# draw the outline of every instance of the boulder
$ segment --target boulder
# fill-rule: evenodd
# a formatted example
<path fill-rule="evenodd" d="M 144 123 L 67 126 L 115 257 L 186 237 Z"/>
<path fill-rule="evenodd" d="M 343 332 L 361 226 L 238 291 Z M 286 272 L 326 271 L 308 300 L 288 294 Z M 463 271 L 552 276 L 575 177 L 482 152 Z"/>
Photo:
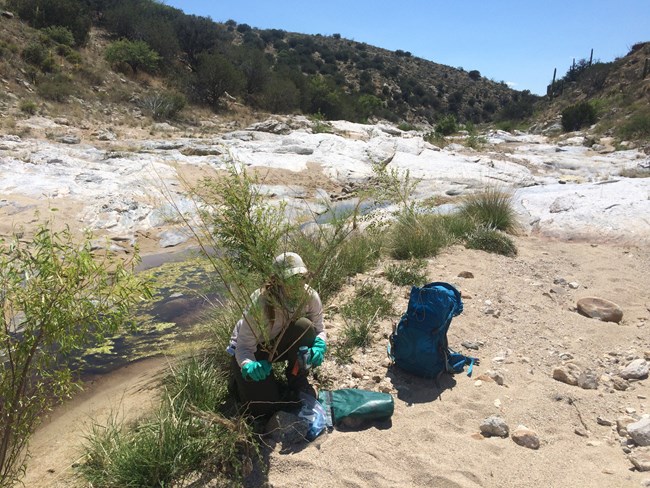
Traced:
<path fill-rule="evenodd" d="M 632 440 L 639 446 L 650 446 L 650 418 L 644 418 L 637 422 L 631 423 L 627 425 L 627 431 Z"/>
<path fill-rule="evenodd" d="M 617 418 L 616 423 L 616 430 L 619 435 L 626 435 L 627 431 L 627 427 L 631 424 L 638 421 L 634 418 L 628 415 Z"/>
<path fill-rule="evenodd" d="M 275 119 L 269 119 L 263 122 L 256 123 L 246 128 L 246 130 L 250 131 L 254 131 L 265 132 L 276 134 L 287 134 L 291 132 L 291 129 L 289 125 L 285 123 Z"/>
<path fill-rule="evenodd" d="M 14 14 L 12 12 L 8 11 L 3 11 L 1 16 L 9 19 L 13 19 L 14 18 Z"/>
<path fill-rule="evenodd" d="M 574 386 L 578 385 L 578 379 L 582 373 L 579 367 L 572 363 L 568 363 L 557 367 L 553 370 L 553 379 Z"/>
<path fill-rule="evenodd" d="M 648 377 L 649 372 L 650 368 L 649 369 L 648 362 L 644 359 L 636 359 L 631 362 L 624 368 L 620 371 L 619 376 L 625 380 L 634 379 L 642 379 Z"/>
<path fill-rule="evenodd" d="M 80 137 L 76 135 L 72 134 L 71 135 L 67 135 L 63 136 L 59 139 L 60 142 L 64 144 L 71 144 L 69 145 L 79 144 L 81 141 Z"/>
<path fill-rule="evenodd" d="M 513 432 L 511 436 L 513 441 L 517 444 L 524 447 L 531 449 L 539 449 L 540 445 L 540 441 L 537 433 L 533 431 L 522 425 L 519 425 Z"/>
<path fill-rule="evenodd" d="M 579 313 L 585 316 L 598 319 L 605 322 L 614 322 L 619 323 L 623 317 L 623 310 L 615 303 L 605 299 L 596 297 L 585 297 L 577 301 L 577 309 Z"/>
<path fill-rule="evenodd" d="M 635 450 L 627 456 L 628 458 L 638 471 L 644 472 L 646 471 L 650 471 L 650 448 L 640 448 Z"/>
<path fill-rule="evenodd" d="M 186 233 L 174 230 L 168 230 L 160 233 L 159 236 L 160 240 L 159 244 L 161 248 L 173 247 L 186 242 L 189 238 Z"/>
<path fill-rule="evenodd" d="M 509 432 L 509 428 L 506 422 L 501 417 L 494 415 L 483 420 L 480 425 L 480 429 L 481 433 L 484 437 L 490 437 L 495 436 L 504 438 L 508 436 Z"/>

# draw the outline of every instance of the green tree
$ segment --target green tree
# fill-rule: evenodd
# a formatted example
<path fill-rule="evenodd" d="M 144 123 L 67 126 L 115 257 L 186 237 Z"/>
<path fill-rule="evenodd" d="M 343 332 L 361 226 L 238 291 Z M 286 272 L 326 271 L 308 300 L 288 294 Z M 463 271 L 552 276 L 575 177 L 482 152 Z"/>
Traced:
<path fill-rule="evenodd" d="M 161 59 L 159 55 L 149 47 L 147 43 L 143 41 L 131 41 L 124 39 L 111 43 L 106 49 L 105 54 L 105 58 L 114 68 L 119 69 L 126 65 L 136 74 L 139 70 L 148 72 L 152 72 L 156 70 Z"/>
<path fill-rule="evenodd" d="M 215 109 L 221 108 L 221 97 L 227 92 L 232 96 L 242 91 L 245 83 L 245 78 L 233 65 L 230 61 L 223 56 L 217 53 L 201 53 L 198 57 L 198 63 L 196 71 L 196 88 L 197 94 L 201 101 L 209 103 Z"/>
<path fill-rule="evenodd" d="M 75 383 L 65 359 L 93 340 L 100 340 L 115 333 L 128 317 L 130 306 L 140 298 L 149 295 L 146 285 L 135 279 L 129 270 L 131 263 L 95 259 L 91 252 L 91 244 L 88 238 L 80 248 L 74 241 L 69 231 L 54 232 L 44 225 L 29 242 L 15 236 L 10 240 L 0 242 L 0 367 L 0 487 L 8 487 L 18 480 L 25 463 L 27 443 L 41 415 L 59 401 L 69 395 Z"/>

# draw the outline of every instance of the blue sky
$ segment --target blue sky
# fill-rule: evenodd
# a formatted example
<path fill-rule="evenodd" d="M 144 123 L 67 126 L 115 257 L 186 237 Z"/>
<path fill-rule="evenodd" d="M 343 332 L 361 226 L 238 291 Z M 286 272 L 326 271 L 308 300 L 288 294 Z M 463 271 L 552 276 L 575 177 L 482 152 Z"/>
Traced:
<path fill-rule="evenodd" d="M 483 76 L 508 83 L 515 88 L 543 95 L 556 67 L 561 77 L 574 59 L 588 58 L 593 47 L 595 60 L 607 61 L 625 55 L 633 43 L 650 40 L 650 0 L 555 0 L 535 1 L 517 0 L 413 1 L 357 0 L 233 0 L 229 1 L 199 0 L 163 0 L 168 5 L 176 7 L 187 13 L 210 17 L 219 23 L 230 19 L 263 29 L 272 28 L 304 33 L 330 35 L 338 32 L 343 37 L 391 50 L 401 49 L 435 62 L 469 70 L 478 69 Z"/>

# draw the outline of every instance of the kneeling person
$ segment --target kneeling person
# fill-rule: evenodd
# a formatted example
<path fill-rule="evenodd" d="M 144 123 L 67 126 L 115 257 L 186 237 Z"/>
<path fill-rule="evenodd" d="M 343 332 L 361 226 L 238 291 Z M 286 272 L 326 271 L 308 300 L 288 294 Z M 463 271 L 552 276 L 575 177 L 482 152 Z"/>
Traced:
<path fill-rule="evenodd" d="M 316 396 L 307 379 L 308 370 L 297 368 L 298 349 L 302 346 L 309 347 L 309 364 L 316 367 L 322 363 L 326 348 L 326 335 L 324 330 L 322 304 L 318 293 L 306 284 L 308 271 L 299 255 L 289 251 L 276 257 L 274 261 L 274 272 L 268 282 L 251 295 L 251 305 L 235 326 L 228 350 L 233 355 L 232 368 L 240 399 L 247 404 L 248 412 L 254 416 L 269 414 L 291 405 L 282 400 L 278 384 L 273 373 L 269 356 L 275 350 L 272 362 L 287 361 L 286 373 L 289 390 L 296 396 L 301 391 Z"/>

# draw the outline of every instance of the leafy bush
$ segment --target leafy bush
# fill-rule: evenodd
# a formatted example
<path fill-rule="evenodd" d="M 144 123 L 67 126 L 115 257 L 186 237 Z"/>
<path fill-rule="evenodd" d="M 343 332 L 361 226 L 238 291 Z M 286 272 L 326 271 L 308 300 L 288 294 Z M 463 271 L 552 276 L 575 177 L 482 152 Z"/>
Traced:
<path fill-rule="evenodd" d="M 27 45 L 22 52 L 22 58 L 28 63 L 38 68 L 44 72 L 52 72 L 55 68 L 55 62 L 48 50 L 45 46 L 40 43 L 33 42 Z"/>
<path fill-rule="evenodd" d="M 57 43 L 67 46 L 73 46 L 75 42 L 74 36 L 72 32 L 67 27 L 59 26 L 51 26 L 42 30 L 48 38 Z"/>
<path fill-rule="evenodd" d="M 513 240 L 506 234 L 495 229 L 485 226 L 479 226 L 473 233 L 469 235 L 466 241 L 466 247 L 470 249 L 475 249 L 507 256 L 514 256 L 518 253 Z"/>
<path fill-rule="evenodd" d="M 588 102 L 582 102 L 565 108 L 562 112 L 562 116 L 561 121 L 564 131 L 567 132 L 578 130 L 583 127 L 594 124 L 597 120 L 597 115 L 596 110 L 593 105 Z"/>
<path fill-rule="evenodd" d="M 61 74 L 56 74 L 52 76 L 45 77 L 39 80 L 37 86 L 37 91 L 40 96 L 48 100 L 59 102 L 64 102 L 67 98 L 69 96 L 73 94 L 75 89 L 71 80 L 68 76 Z"/>
<path fill-rule="evenodd" d="M 33 115 L 37 112 L 38 106 L 33 100 L 22 100 L 20 103 L 19 107 L 22 112 L 28 114 Z"/>
<path fill-rule="evenodd" d="M 462 215 L 473 221 L 477 225 L 482 225 L 506 232 L 513 233 L 517 231 L 518 227 L 517 218 L 512 203 L 513 196 L 511 192 L 504 191 L 496 187 L 490 187 L 483 191 L 471 194 L 466 197 L 463 202 L 460 210 Z"/>
<path fill-rule="evenodd" d="M 458 127 L 457 122 L 455 116 L 450 114 L 444 117 L 436 124 L 435 131 L 436 133 L 441 135 L 446 136 L 456 133 L 458 131 Z"/>
<path fill-rule="evenodd" d="M 399 286 L 416 285 L 420 285 L 426 283 L 427 277 L 424 271 L 427 262 L 423 260 L 414 260 L 403 263 L 392 263 L 387 266 L 385 270 L 385 277 L 392 283 Z"/>
<path fill-rule="evenodd" d="M 155 72 L 161 59 L 159 55 L 149 47 L 147 43 L 143 41 L 133 41 L 122 39 L 112 43 L 106 48 L 105 55 L 105 59 L 117 70 L 124 71 L 125 66 L 136 73 L 140 70 L 147 72 Z"/>
<path fill-rule="evenodd" d="M 144 97 L 142 101 L 142 107 L 148 112 L 149 112 L 154 120 L 163 120 L 172 119 L 186 106 L 186 99 L 181 93 L 175 92 L 166 92 L 162 93 L 153 93 Z"/>
<path fill-rule="evenodd" d="M 3 314 L 0 314 L 0 355 L 4 364 L 0 372 L 0 397 L 3 403 L 0 417 L 0 486 L 12 486 L 12 481 L 17 481 L 24 465 L 28 440 L 41 415 L 70 394 L 74 385 L 69 367 L 64 360 L 80 348 L 114 334 L 127 318 L 131 306 L 143 296 L 149 296 L 146 285 L 132 277 L 127 264 L 97 259 L 92 255 L 89 235 L 80 248 L 68 230 L 56 233 L 42 226 L 30 242 L 16 236 L 11 239 L 0 242 L 0 292 Z"/>
<path fill-rule="evenodd" d="M 650 138 L 650 112 L 646 111 L 644 112 L 637 112 L 622 124 L 618 131 L 620 137 L 624 139 L 645 139 Z"/>
<path fill-rule="evenodd" d="M 476 70 L 472 70 L 468 72 L 469 78 L 475 81 L 479 80 L 481 77 L 480 71 Z"/>
<path fill-rule="evenodd" d="M 215 110 L 220 108 L 222 103 L 221 99 L 227 91 L 232 97 L 244 90 L 246 81 L 244 75 L 225 57 L 217 53 L 203 53 L 197 56 L 196 81 L 198 98 L 212 106 Z"/>

